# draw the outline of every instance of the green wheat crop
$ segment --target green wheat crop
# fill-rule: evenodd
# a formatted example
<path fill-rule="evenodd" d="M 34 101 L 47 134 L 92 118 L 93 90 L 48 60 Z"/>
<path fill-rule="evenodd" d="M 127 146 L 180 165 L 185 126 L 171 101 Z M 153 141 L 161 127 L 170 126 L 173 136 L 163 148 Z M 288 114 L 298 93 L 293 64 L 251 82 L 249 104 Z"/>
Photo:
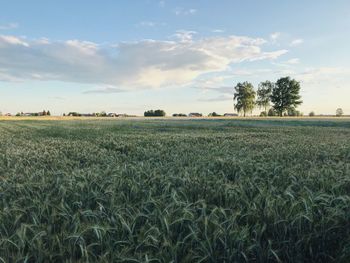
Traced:
<path fill-rule="evenodd" d="M 350 121 L 258 120 L 207 120 L 63 121 L 4 121 L 0 122 L 0 262 L 350 262 Z"/>

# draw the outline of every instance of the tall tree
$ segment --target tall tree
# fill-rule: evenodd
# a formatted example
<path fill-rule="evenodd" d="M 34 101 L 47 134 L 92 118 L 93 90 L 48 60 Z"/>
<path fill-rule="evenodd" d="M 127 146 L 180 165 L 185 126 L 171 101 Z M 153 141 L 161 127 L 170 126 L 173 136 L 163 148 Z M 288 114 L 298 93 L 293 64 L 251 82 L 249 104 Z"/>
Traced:
<path fill-rule="evenodd" d="M 339 117 L 343 115 L 343 112 L 342 108 L 338 108 L 336 111 L 336 116 Z"/>
<path fill-rule="evenodd" d="M 297 81 L 288 77 L 285 77 L 278 79 L 276 83 L 273 88 L 271 98 L 272 103 L 274 104 L 273 107 L 277 112 L 279 116 L 282 116 L 284 112 L 288 110 L 288 109 L 295 108 L 302 103 L 301 97 L 299 93 L 300 91 L 300 83 Z"/>
<path fill-rule="evenodd" d="M 267 114 L 267 109 L 270 105 L 271 98 L 273 87 L 274 89 L 274 83 L 273 83 L 269 81 L 265 81 L 260 83 L 257 92 L 257 99 L 256 103 L 260 108 L 264 108 L 265 113 Z"/>
<path fill-rule="evenodd" d="M 242 83 L 238 83 L 235 87 L 234 100 L 235 102 L 234 107 L 238 112 L 239 113 L 243 111 L 244 117 L 245 117 L 247 112 L 251 112 L 254 108 L 255 104 L 255 99 L 256 93 L 252 84 L 248 82 L 244 82 Z"/>

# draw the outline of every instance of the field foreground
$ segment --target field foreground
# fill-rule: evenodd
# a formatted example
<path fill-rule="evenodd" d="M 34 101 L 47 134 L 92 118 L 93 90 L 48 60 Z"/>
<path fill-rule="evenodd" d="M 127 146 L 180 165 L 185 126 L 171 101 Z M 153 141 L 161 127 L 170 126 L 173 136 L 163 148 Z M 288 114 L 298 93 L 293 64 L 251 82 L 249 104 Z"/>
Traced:
<path fill-rule="evenodd" d="M 0 262 L 234 262 L 350 262 L 350 120 L 244 120 L 240 119 L 232 120 L 163 120 L 152 119 L 108 121 L 101 120 L 47 121 L 24 120 L 20 121 L 0 121 Z"/>

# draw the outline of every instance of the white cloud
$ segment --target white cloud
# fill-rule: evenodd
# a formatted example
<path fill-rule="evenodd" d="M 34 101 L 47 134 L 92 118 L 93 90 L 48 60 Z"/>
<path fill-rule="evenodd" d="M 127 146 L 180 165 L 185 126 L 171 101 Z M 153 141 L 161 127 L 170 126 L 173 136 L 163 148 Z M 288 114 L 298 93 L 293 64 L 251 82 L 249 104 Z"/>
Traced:
<path fill-rule="evenodd" d="M 217 33 L 222 33 L 226 31 L 222 29 L 221 29 L 214 29 L 210 32 Z"/>
<path fill-rule="evenodd" d="M 296 46 L 301 44 L 305 41 L 302 39 L 297 39 L 293 40 L 290 44 L 290 46 Z"/>
<path fill-rule="evenodd" d="M 9 30 L 18 28 L 20 26 L 16 23 L 7 23 L 9 24 L 0 25 L 0 30 Z"/>
<path fill-rule="evenodd" d="M 348 77 L 350 73 L 350 68 L 338 67 L 320 67 L 318 68 L 310 68 L 296 74 L 296 77 L 300 79 L 305 83 L 312 84 L 323 84 L 327 82 L 330 83 L 335 83 L 336 81 L 340 81 L 344 79 L 348 79 Z"/>
<path fill-rule="evenodd" d="M 139 27 L 148 27 L 152 28 L 160 26 L 165 26 L 168 24 L 164 22 L 145 21 L 142 21 L 134 26 Z"/>
<path fill-rule="evenodd" d="M 27 47 L 29 47 L 29 44 L 22 39 L 14 36 L 2 35 L 0 35 L 0 48 L 2 44 L 3 45 L 8 45 L 6 44 L 13 45 L 21 45 Z"/>
<path fill-rule="evenodd" d="M 173 36 L 178 39 L 182 42 L 192 42 L 193 36 L 198 33 L 195 31 L 179 30 L 173 35 Z"/>
<path fill-rule="evenodd" d="M 138 26 L 147 27 L 152 27 L 156 26 L 156 23 L 151 21 L 143 21 L 139 23 Z"/>
<path fill-rule="evenodd" d="M 216 97 L 210 98 L 202 98 L 198 99 L 198 101 L 205 102 L 215 102 L 233 100 L 233 96 L 232 95 L 224 94 L 222 95 L 220 95 Z M 231 89 L 231 94 L 232 92 L 232 87 Z"/>
<path fill-rule="evenodd" d="M 0 36 L 0 81 L 43 80 L 54 80 L 98 85 L 105 87 L 99 90 L 105 93 L 123 90 L 129 90 L 187 85 L 200 76 L 204 74 L 224 71 L 231 64 L 246 61 L 253 61 L 265 59 L 274 59 L 284 54 L 286 50 L 265 51 L 261 48 L 266 41 L 262 39 L 239 36 L 216 37 L 193 39 L 194 32 L 183 31 L 178 33 L 177 39 L 171 41 L 151 40 L 143 40 L 132 42 L 122 42 L 115 45 L 101 45 L 87 41 L 72 40 L 64 41 L 54 41 L 46 39 L 33 40 L 9 36 Z"/>
<path fill-rule="evenodd" d="M 98 45 L 92 42 L 86 41 L 73 40 L 69 40 L 64 43 L 69 47 L 70 47 L 76 51 L 87 55 L 91 55 L 91 56 L 95 55 L 98 50 Z"/>
<path fill-rule="evenodd" d="M 125 90 L 120 89 L 110 85 L 104 85 L 106 86 L 102 87 L 85 91 L 85 92 L 82 93 L 86 94 L 101 93 L 105 94 L 118 93 L 125 92 Z"/>
<path fill-rule="evenodd" d="M 175 15 L 179 16 L 182 15 L 193 15 L 197 13 L 197 9 L 192 9 L 194 8 L 189 9 L 185 9 L 180 7 L 177 7 L 174 11 Z"/>
<path fill-rule="evenodd" d="M 221 86 L 225 80 L 226 79 L 228 79 L 228 76 L 224 75 L 226 76 L 203 76 L 205 77 L 195 79 L 191 84 L 192 87 L 199 89 L 204 92 L 211 90 L 215 90 L 219 89 L 216 87 L 221 87 Z"/>
<path fill-rule="evenodd" d="M 291 65 L 299 64 L 300 60 L 299 58 L 294 58 L 290 59 L 284 62 Z"/>
<path fill-rule="evenodd" d="M 271 34 L 270 37 L 271 40 L 274 44 L 276 42 L 281 35 L 281 33 L 279 32 L 275 32 Z"/>

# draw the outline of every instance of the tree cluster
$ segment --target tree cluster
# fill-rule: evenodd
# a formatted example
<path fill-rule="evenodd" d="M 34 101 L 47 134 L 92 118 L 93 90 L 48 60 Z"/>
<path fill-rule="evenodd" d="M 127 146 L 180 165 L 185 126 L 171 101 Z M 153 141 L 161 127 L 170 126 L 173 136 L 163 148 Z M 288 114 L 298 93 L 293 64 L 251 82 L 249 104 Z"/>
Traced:
<path fill-rule="evenodd" d="M 251 113 L 256 106 L 265 110 L 259 116 L 299 116 L 302 114 L 295 109 L 302 103 L 300 92 L 300 83 L 297 81 L 288 77 L 284 77 L 279 79 L 274 83 L 270 81 L 261 82 L 258 87 L 257 91 L 254 90 L 254 86 L 248 82 L 238 83 L 234 89 L 234 106 L 238 113 L 242 113 L 245 117 L 247 113 Z"/>
<path fill-rule="evenodd" d="M 209 117 L 219 117 L 223 116 L 215 112 L 211 112 L 213 113 L 209 113 L 208 116 Z"/>
<path fill-rule="evenodd" d="M 157 109 L 159 110 L 149 110 L 144 112 L 144 117 L 162 117 L 166 116 L 166 114 L 164 110 Z"/>

